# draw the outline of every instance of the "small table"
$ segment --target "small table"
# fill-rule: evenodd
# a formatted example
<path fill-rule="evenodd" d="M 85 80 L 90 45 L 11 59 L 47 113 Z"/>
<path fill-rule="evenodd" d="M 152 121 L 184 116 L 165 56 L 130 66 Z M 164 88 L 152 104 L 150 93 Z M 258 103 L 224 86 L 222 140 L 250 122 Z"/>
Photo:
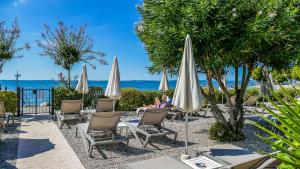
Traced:
<path fill-rule="evenodd" d="M 120 130 L 121 135 L 124 129 L 125 130 L 126 136 L 127 138 L 128 136 L 128 125 L 127 124 L 123 122 L 119 122 L 117 126 L 117 129 L 121 129 Z"/>

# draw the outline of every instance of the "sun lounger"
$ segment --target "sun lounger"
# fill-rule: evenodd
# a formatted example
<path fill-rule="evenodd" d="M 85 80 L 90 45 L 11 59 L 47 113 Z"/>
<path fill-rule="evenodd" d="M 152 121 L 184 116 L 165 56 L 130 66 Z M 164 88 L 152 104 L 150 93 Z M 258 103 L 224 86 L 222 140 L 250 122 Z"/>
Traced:
<path fill-rule="evenodd" d="M 196 152 L 196 156 L 201 155 L 206 156 L 214 160 L 223 164 L 224 168 L 239 169 L 260 169 L 264 168 L 273 167 L 272 165 L 276 163 L 276 159 L 271 158 L 265 155 L 261 155 L 233 145 L 226 144 L 224 145 L 220 145 L 208 148 L 205 148 L 209 150 L 208 151 L 204 150 L 200 150 Z"/>
<path fill-rule="evenodd" d="M 68 124 L 68 122 L 74 120 L 78 120 L 78 119 L 82 120 L 83 118 L 82 114 L 81 113 L 82 103 L 83 105 L 82 100 L 63 100 L 61 106 L 61 110 L 59 111 L 55 111 L 56 115 L 60 128 L 62 128 L 64 124 L 67 124 L 68 127 L 70 128 Z"/>
<path fill-rule="evenodd" d="M 101 100 L 100 98 L 97 102 L 96 108 L 96 112 L 112 112 L 113 110 L 113 99 L 106 98 L 102 98 Z"/>
<path fill-rule="evenodd" d="M 127 137 L 123 136 L 122 136 L 118 133 L 117 132 L 117 126 L 119 122 L 121 116 L 121 112 L 98 112 L 92 114 L 89 123 L 83 123 L 77 124 L 76 129 L 76 138 L 77 136 L 79 131 L 84 144 L 89 156 L 91 156 L 92 155 L 93 147 L 97 145 L 108 144 L 117 143 L 122 142 L 128 144 L 129 143 Z"/>
<path fill-rule="evenodd" d="M 164 156 L 150 159 L 132 163 L 128 164 L 127 167 L 129 169 L 163 169 L 167 168 L 178 169 L 184 169 L 203 168 L 210 167 L 218 165 L 217 169 L 262 169 L 275 168 L 278 166 L 278 162 L 276 159 L 270 158 L 267 156 L 248 151 L 242 148 L 227 144 L 222 145 L 211 147 L 205 149 L 209 149 L 209 151 L 197 151 L 195 158 L 190 159 L 182 161 L 182 162 L 167 156 Z M 197 166 L 201 164 L 201 167 Z"/>
<path fill-rule="evenodd" d="M 173 141 L 176 141 L 177 136 L 177 132 L 174 131 L 170 129 L 163 127 L 162 124 L 165 117 L 168 112 L 167 109 L 152 108 L 144 112 L 140 120 L 136 120 L 126 121 L 124 122 L 126 123 L 136 139 L 140 142 L 143 147 L 147 147 L 146 146 L 152 137 L 165 136 L 170 134 L 174 134 L 174 138 Z M 142 134 L 142 135 L 146 136 L 146 140 L 144 142 L 139 138 L 138 134 Z"/>

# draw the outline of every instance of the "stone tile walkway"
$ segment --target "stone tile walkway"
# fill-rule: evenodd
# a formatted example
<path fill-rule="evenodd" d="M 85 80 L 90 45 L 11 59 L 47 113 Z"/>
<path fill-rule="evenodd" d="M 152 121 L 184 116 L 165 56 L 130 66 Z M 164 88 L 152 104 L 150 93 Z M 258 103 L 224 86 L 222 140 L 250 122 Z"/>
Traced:
<path fill-rule="evenodd" d="M 71 169 L 84 169 L 84 167 L 78 158 L 75 153 L 66 140 L 57 127 L 51 119 L 48 114 L 40 114 L 36 116 L 34 115 L 26 115 L 24 119 L 21 124 L 20 130 L 22 131 L 19 140 L 18 153 L 16 165 L 17 169 Z"/>

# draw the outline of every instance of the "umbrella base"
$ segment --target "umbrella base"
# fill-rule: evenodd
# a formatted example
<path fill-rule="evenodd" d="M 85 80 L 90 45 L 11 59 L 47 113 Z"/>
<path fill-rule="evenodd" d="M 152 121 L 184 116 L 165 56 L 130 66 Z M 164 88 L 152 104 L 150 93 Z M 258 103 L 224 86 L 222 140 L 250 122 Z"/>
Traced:
<path fill-rule="evenodd" d="M 187 160 L 191 158 L 191 156 L 187 154 L 182 154 L 180 158 L 181 161 Z"/>

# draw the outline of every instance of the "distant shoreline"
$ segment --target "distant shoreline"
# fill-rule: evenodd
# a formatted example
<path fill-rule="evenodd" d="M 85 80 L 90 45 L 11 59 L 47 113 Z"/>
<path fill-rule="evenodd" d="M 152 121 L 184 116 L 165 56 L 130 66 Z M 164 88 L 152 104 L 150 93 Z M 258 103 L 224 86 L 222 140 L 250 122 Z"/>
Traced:
<path fill-rule="evenodd" d="M 158 80 L 124 80 L 122 81 L 121 82 L 121 88 L 135 88 L 139 90 L 158 90 L 159 85 L 160 81 Z M 49 88 L 60 86 L 60 82 L 57 80 L 19 80 L 19 87 L 34 89 L 51 89 Z M 0 83 L 1 89 L 7 88 L 7 90 L 16 90 L 16 84 L 17 86 L 16 80 L 0 80 Z M 89 80 L 89 86 L 97 86 L 105 88 L 107 85 L 107 81 L 105 80 Z M 176 84 L 176 80 L 169 80 L 169 87 L 171 88 L 175 88 Z M 233 87 L 234 83 L 234 81 L 230 80 L 226 81 L 228 87 Z M 206 86 L 208 81 L 204 80 L 199 80 L 201 86 Z M 252 80 L 249 82 L 249 86 L 255 86 L 258 84 L 256 81 Z M 218 87 L 218 85 L 217 81 L 213 81 L 213 83 L 214 87 Z M 77 81 L 72 81 L 72 86 L 76 85 Z"/>

